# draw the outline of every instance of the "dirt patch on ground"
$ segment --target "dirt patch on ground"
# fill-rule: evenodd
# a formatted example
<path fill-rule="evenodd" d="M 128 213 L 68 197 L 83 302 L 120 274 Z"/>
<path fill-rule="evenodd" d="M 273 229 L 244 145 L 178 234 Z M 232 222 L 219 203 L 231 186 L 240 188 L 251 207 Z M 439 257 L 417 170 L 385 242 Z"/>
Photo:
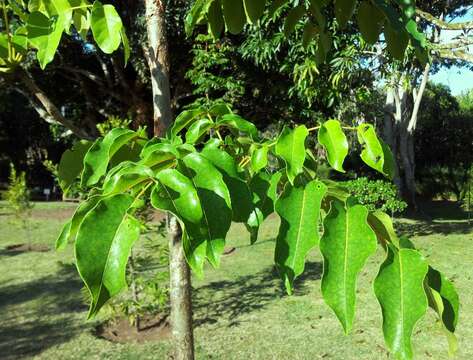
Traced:
<path fill-rule="evenodd" d="M 45 244 L 13 244 L 15 245 L 10 245 L 5 248 L 6 252 L 16 253 L 33 252 L 47 252 L 51 249 Z"/>
<path fill-rule="evenodd" d="M 140 325 L 140 331 L 137 330 L 136 326 L 130 324 L 129 319 L 119 319 L 102 324 L 96 327 L 95 332 L 95 336 L 117 343 L 125 343 L 132 342 L 143 343 L 151 341 L 155 342 L 165 340 L 170 338 L 171 334 L 170 326 L 167 320 L 167 316 L 162 317 L 155 317 L 151 319 L 142 319 Z"/>

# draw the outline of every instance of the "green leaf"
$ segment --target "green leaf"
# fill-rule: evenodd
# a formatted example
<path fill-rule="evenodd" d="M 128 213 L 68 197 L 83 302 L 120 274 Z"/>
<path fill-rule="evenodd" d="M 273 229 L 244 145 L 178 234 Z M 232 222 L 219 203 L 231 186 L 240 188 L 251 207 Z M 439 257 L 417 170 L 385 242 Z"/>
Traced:
<path fill-rule="evenodd" d="M 390 215 L 378 210 L 377 211 L 371 212 L 368 216 L 368 222 L 371 227 L 375 233 L 378 239 L 378 241 L 386 247 L 390 243 L 399 248 L 399 240 L 394 228 Z"/>
<path fill-rule="evenodd" d="M 196 121 L 201 118 L 205 116 L 205 111 L 200 108 L 196 108 L 198 109 L 187 110 L 180 113 L 176 118 L 172 127 L 170 131 L 172 136 L 176 136 L 181 130 L 190 126 Z"/>
<path fill-rule="evenodd" d="M 237 136 L 239 131 L 247 134 L 254 140 L 258 138 L 258 131 L 255 125 L 239 116 L 235 114 L 224 114 L 217 122 L 218 125 L 230 128 L 230 130 L 236 131 Z"/>
<path fill-rule="evenodd" d="M 153 190 L 151 196 L 151 202 L 152 206 L 158 209 L 168 211 L 178 218 L 183 228 L 183 240 L 185 255 L 188 262 L 192 270 L 200 277 L 202 277 L 207 245 L 206 228 L 202 226 L 203 218 L 203 212 L 197 191 L 191 180 L 176 169 L 167 169 L 158 173 L 157 177 L 158 183 Z"/>
<path fill-rule="evenodd" d="M 276 202 L 275 209 L 281 220 L 279 231 L 276 241 L 275 262 L 279 272 L 284 281 L 288 294 L 292 293 L 294 279 L 304 272 L 305 259 L 310 250 L 319 244 L 319 222 L 321 202 L 327 190 L 325 185 L 319 181 L 314 180 L 303 187 L 293 187 L 291 184 L 287 184 L 284 191 Z"/>
<path fill-rule="evenodd" d="M 302 5 L 298 5 L 290 10 L 286 17 L 286 19 L 284 25 L 284 33 L 286 37 L 290 35 L 295 29 L 297 24 L 302 18 L 306 13 L 306 8 Z"/>
<path fill-rule="evenodd" d="M 90 28 L 90 12 L 84 9 L 78 9 L 74 11 L 72 19 L 72 23 L 74 26 L 76 30 L 80 35 L 82 39 L 86 40 L 88 32 Z"/>
<path fill-rule="evenodd" d="M 105 178 L 103 188 L 103 195 L 106 196 L 119 193 L 124 193 L 138 185 L 143 183 L 147 180 L 154 179 L 154 172 L 148 167 L 143 165 L 125 161 L 118 171 L 112 173 Z"/>
<path fill-rule="evenodd" d="M 59 236 L 56 241 L 56 250 L 60 250 L 64 249 L 69 241 L 74 240 L 77 234 L 79 228 L 84 218 L 97 204 L 103 197 L 100 195 L 95 195 L 80 204 L 76 210 L 73 216 L 69 222 L 65 224 Z"/>
<path fill-rule="evenodd" d="M 228 31 L 233 34 L 238 34 L 242 31 L 244 26 L 246 23 L 246 17 L 242 0 L 222 0 L 223 14 Z"/>
<path fill-rule="evenodd" d="M 69 188 L 79 176 L 82 171 L 84 166 L 83 162 L 85 155 L 92 145 L 93 143 L 89 141 L 82 140 L 75 143 L 72 149 L 65 151 L 62 156 L 58 168 L 58 174 L 59 184 L 65 193 Z"/>
<path fill-rule="evenodd" d="M 211 4 L 208 11 L 208 19 L 210 31 L 214 39 L 218 39 L 224 29 L 224 22 L 222 10 L 222 5 L 220 0 L 214 0 Z"/>
<path fill-rule="evenodd" d="M 385 19 L 382 12 L 368 0 L 364 0 L 360 5 L 357 14 L 357 18 L 358 26 L 363 37 L 366 42 L 370 44 L 375 44 L 378 40 L 379 36 L 382 31 L 383 24 Z"/>
<path fill-rule="evenodd" d="M 324 268 L 321 287 L 324 300 L 333 310 L 343 326 L 345 333 L 349 333 L 352 327 L 355 313 L 357 277 L 369 257 L 376 251 L 377 243 L 375 234 L 367 223 L 368 210 L 362 205 L 351 205 L 349 200 L 346 204 L 335 199 L 331 204 L 331 209 L 324 221 L 324 234 L 320 242 L 320 249 L 324 259 Z"/>
<path fill-rule="evenodd" d="M 268 146 L 263 145 L 252 149 L 251 154 L 251 167 L 252 171 L 256 173 L 263 169 L 267 166 L 268 162 L 268 150 L 269 150 Z"/>
<path fill-rule="evenodd" d="M 389 147 L 382 139 L 378 139 L 382 147 L 383 153 L 384 162 L 383 167 L 383 172 L 388 178 L 392 180 L 394 178 L 396 171 L 396 165 L 394 156 L 391 151 Z"/>
<path fill-rule="evenodd" d="M 411 336 L 415 325 L 420 318 L 424 316 L 427 308 L 427 300 L 423 286 L 423 282 L 428 270 L 428 266 L 425 260 L 416 250 L 408 249 L 399 250 L 389 245 L 387 258 L 381 267 L 378 275 L 374 283 L 374 291 L 382 309 L 383 317 L 383 331 L 386 344 L 396 359 L 413 359 Z"/>
<path fill-rule="evenodd" d="M 260 19 L 264 12 L 266 3 L 266 0 L 245 0 L 243 1 L 244 5 L 244 8 L 248 19 L 250 23 L 255 23 Z"/>
<path fill-rule="evenodd" d="M 188 129 L 186 133 L 186 142 L 191 144 L 195 144 L 197 143 L 208 134 L 209 130 L 214 126 L 214 122 L 208 118 L 201 118 L 192 124 Z"/>
<path fill-rule="evenodd" d="M 357 129 L 358 141 L 363 147 L 361 155 L 361 159 L 369 166 L 379 172 L 384 174 L 384 153 L 383 148 L 377 136 L 376 132 L 374 128 L 371 124 L 360 124 Z"/>
<path fill-rule="evenodd" d="M 205 16 L 207 12 L 209 4 L 209 0 L 196 0 L 187 14 L 184 22 L 185 28 L 185 32 L 188 37 L 190 37 L 195 27 Z"/>
<path fill-rule="evenodd" d="M 89 291 L 92 299 L 88 317 L 93 317 L 108 300 L 126 287 L 126 266 L 132 246 L 139 236 L 140 228 L 139 222 L 126 214 L 133 201 L 133 197 L 123 194 L 119 194 L 112 197 L 102 199 L 93 210 L 86 215 L 80 226 L 77 237 L 75 251 L 78 271 Z"/>
<path fill-rule="evenodd" d="M 124 57 L 125 67 L 130 57 L 130 53 L 131 53 L 129 41 L 125 30 L 123 26 L 122 25 L 122 29 L 120 31 L 121 40 L 123 45 L 124 55 Z"/>
<path fill-rule="evenodd" d="M 224 249 L 226 235 L 230 227 L 232 219 L 232 211 L 230 194 L 221 174 L 210 161 L 198 153 L 192 153 L 183 158 L 181 165 L 183 173 L 192 180 L 194 186 L 197 190 L 203 211 L 204 217 L 204 224 L 207 231 L 207 257 L 209 261 L 214 267 L 218 267 L 220 263 L 220 257 Z"/>
<path fill-rule="evenodd" d="M 327 153 L 327 157 L 328 161 L 332 168 L 336 170 L 342 172 L 346 172 L 343 168 L 343 163 L 345 159 L 348 154 L 348 142 L 346 137 L 342 129 L 339 121 L 335 120 L 327 120 L 321 127 L 318 133 L 318 142 L 323 145 Z"/>
<path fill-rule="evenodd" d="M 335 13 L 337 21 L 341 28 L 344 28 L 353 15 L 355 8 L 357 2 L 354 0 L 335 0 Z"/>
<path fill-rule="evenodd" d="M 98 139 L 90 148 L 84 158 L 84 168 L 81 179 L 81 186 L 94 186 L 106 172 L 111 158 L 120 148 L 135 138 L 139 136 L 135 131 L 120 128 L 116 128 L 111 131 L 102 139 Z"/>
<path fill-rule="evenodd" d="M 142 151 L 140 155 L 141 159 L 140 163 L 146 166 L 154 168 L 157 166 L 160 168 L 169 164 L 171 164 L 179 157 L 179 153 L 175 145 L 164 143 L 157 143 L 146 147 Z"/>
<path fill-rule="evenodd" d="M 306 50 L 310 44 L 314 39 L 318 33 L 320 31 L 319 30 L 316 25 L 315 25 L 309 20 L 308 20 L 305 25 L 304 27 L 302 39 L 302 45 Z"/>
<path fill-rule="evenodd" d="M 92 8 L 91 17 L 91 27 L 94 38 L 101 50 L 105 53 L 110 54 L 117 50 L 121 42 L 121 33 L 123 26 L 121 19 L 114 6 L 112 5 L 103 5 L 100 1 L 95 1 Z"/>
<path fill-rule="evenodd" d="M 395 28 L 386 22 L 384 35 L 386 40 L 388 52 L 396 59 L 402 61 L 404 58 L 405 52 L 409 42 L 409 37 L 407 33 L 404 29 L 400 28 Z"/>
<path fill-rule="evenodd" d="M 457 325 L 459 313 L 459 298 L 456 290 L 452 282 L 445 277 L 442 273 L 429 266 L 429 268 L 426 279 L 425 288 L 428 299 L 429 306 L 436 312 L 443 326 L 449 345 L 449 353 L 452 357 L 456 353 L 458 346 L 457 340 L 454 333 Z"/>
<path fill-rule="evenodd" d="M 240 176 L 237 170 L 237 166 L 233 157 L 225 151 L 215 147 L 207 145 L 202 151 L 202 155 L 208 160 L 222 173 L 223 179 L 229 191 L 232 208 L 232 220 L 236 222 L 245 223 L 247 222 L 250 216 L 255 209 L 252 200 L 252 195 L 248 185 Z"/>
<path fill-rule="evenodd" d="M 274 207 L 277 197 L 277 188 L 283 172 L 278 172 L 272 175 L 264 172 L 258 172 L 250 181 L 249 188 L 253 198 L 254 210 L 251 214 L 247 222 L 247 227 L 251 235 L 251 243 L 256 242 L 259 228 L 265 219 L 274 212 Z"/>
<path fill-rule="evenodd" d="M 306 154 L 305 149 L 305 140 L 309 133 L 307 129 L 304 125 L 301 125 L 292 130 L 291 128 L 285 127 L 279 136 L 275 148 L 275 153 L 285 161 L 286 165 L 286 170 L 288 179 L 292 185 L 296 176 L 302 172 Z"/>
<path fill-rule="evenodd" d="M 53 60 L 61 39 L 64 28 L 60 25 L 62 25 L 60 17 L 49 18 L 40 12 L 34 12 L 29 15 L 27 25 L 28 39 L 32 46 L 38 50 L 37 54 L 37 58 L 42 69 Z"/>

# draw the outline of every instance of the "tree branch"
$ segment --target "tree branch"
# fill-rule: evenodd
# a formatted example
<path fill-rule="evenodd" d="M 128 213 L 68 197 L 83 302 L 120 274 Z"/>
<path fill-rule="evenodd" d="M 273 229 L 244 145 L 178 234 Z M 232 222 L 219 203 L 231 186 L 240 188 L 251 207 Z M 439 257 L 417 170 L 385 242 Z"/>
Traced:
<path fill-rule="evenodd" d="M 442 29 L 447 30 L 464 30 L 473 29 L 473 21 L 464 22 L 460 23 L 449 23 L 444 21 L 437 18 L 431 14 L 416 8 L 416 13 L 422 18 L 432 24 Z"/>
<path fill-rule="evenodd" d="M 430 64 L 428 63 L 427 63 L 424 69 L 422 82 L 421 83 L 419 87 L 419 89 L 414 99 L 414 105 L 411 117 L 408 126 L 407 130 L 410 134 L 416 127 L 418 113 L 423 96 L 429 77 L 430 68 Z"/>

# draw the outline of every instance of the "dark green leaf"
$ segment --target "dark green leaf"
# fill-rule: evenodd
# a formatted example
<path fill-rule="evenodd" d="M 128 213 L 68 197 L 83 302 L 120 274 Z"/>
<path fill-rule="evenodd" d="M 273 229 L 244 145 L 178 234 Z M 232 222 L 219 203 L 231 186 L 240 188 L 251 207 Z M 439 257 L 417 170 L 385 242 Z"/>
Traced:
<path fill-rule="evenodd" d="M 235 114 L 226 114 L 221 117 L 217 122 L 218 125 L 230 128 L 230 130 L 236 131 L 236 136 L 240 132 L 250 135 L 252 139 L 258 139 L 258 131 L 255 125 L 239 116 Z"/>
<path fill-rule="evenodd" d="M 294 279 L 304 272 L 305 259 L 310 250 L 319 244 L 319 220 L 321 203 L 326 191 L 326 187 L 323 183 L 314 180 L 303 187 L 294 187 L 290 184 L 287 184 L 284 191 L 276 202 L 275 209 L 281 219 L 281 222 L 276 242 L 275 258 L 275 262 L 279 272 L 284 281 L 288 294 L 292 293 Z"/>
<path fill-rule="evenodd" d="M 205 111 L 200 108 L 196 108 L 198 109 L 187 110 L 180 113 L 176 118 L 172 127 L 170 131 L 172 136 L 176 136 L 179 132 L 185 128 L 187 128 L 199 119 L 205 116 Z"/>
<path fill-rule="evenodd" d="M 309 20 L 308 19 L 304 27 L 302 39 L 302 45 L 306 50 L 310 44 L 314 39 L 318 33 L 320 31 L 319 30 L 316 25 L 315 25 Z"/>
<path fill-rule="evenodd" d="M 130 162 L 126 162 L 118 171 L 112 173 L 105 178 L 103 188 L 103 195 L 106 196 L 119 193 L 125 193 L 136 186 L 154 178 L 154 172 L 148 167 L 143 165 Z"/>
<path fill-rule="evenodd" d="M 226 235 L 230 227 L 232 216 L 231 198 L 227 187 L 220 172 L 215 168 L 213 164 L 199 153 L 192 153 L 183 158 L 182 164 L 183 173 L 193 181 L 194 186 L 197 190 L 203 211 L 204 217 L 204 223 L 207 230 L 207 257 L 209 261 L 214 267 L 218 267 L 220 262 L 220 257 L 224 249 Z"/>
<path fill-rule="evenodd" d="M 102 199 L 93 210 L 86 215 L 80 226 L 77 237 L 75 251 L 77 266 L 81 277 L 89 290 L 92 299 L 88 317 L 93 317 L 107 301 L 126 287 L 126 266 L 132 245 L 139 238 L 140 226 L 138 221 L 126 214 L 133 201 L 132 197 L 123 194 L 119 194 L 112 197 Z"/>
<path fill-rule="evenodd" d="M 202 118 L 193 123 L 188 129 L 186 133 L 186 143 L 194 144 L 198 142 L 207 135 L 210 129 L 214 126 L 214 122 L 208 118 Z"/>
<path fill-rule="evenodd" d="M 355 8 L 357 2 L 354 0 L 335 0 L 335 13 L 337 21 L 342 28 L 344 28 L 349 20 L 350 20 L 354 12 Z"/>
<path fill-rule="evenodd" d="M 242 0 L 222 0 L 223 9 L 223 13 L 226 25 L 229 32 L 233 34 L 238 34 L 242 31 L 244 26 L 246 23 L 246 17 Z"/>
<path fill-rule="evenodd" d="M 288 36 L 294 31 L 297 24 L 302 18 L 306 12 L 306 8 L 302 5 L 298 5 L 290 10 L 287 16 L 284 25 L 284 33 L 287 37 Z"/>
<path fill-rule="evenodd" d="M 268 150 L 269 150 L 268 146 L 263 145 L 252 149 L 251 156 L 251 167 L 252 171 L 256 173 L 263 169 L 267 166 L 268 162 Z"/>
<path fill-rule="evenodd" d="M 221 34 L 224 29 L 224 22 L 222 10 L 222 5 L 220 0 L 214 0 L 211 4 L 208 11 L 208 17 L 209 27 L 212 35 L 215 39 L 219 38 Z"/>
<path fill-rule="evenodd" d="M 381 11 L 368 0 L 364 0 L 360 5 L 357 14 L 357 18 L 358 26 L 363 37 L 365 41 L 371 44 L 376 43 L 382 30 L 383 24 L 385 19 Z"/>
<path fill-rule="evenodd" d="M 257 22 L 262 15 L 263 15 L 266 3 L 266 0 L 245 0 L 243 1 L 245 10 L 247 17 L 251 23 L 253 23 Z"/>
<path fill-rule="evenodd" d="M 406 31 L 402 28 L 395 28 L 387 23 L 385 27 L 385 31 L 384 33 L 387 45 L 388 52 L 397 60 L 403 60 L 406 49 L 409 42 L 409 37 Z"/>
<path fill-rule="evenodd" d="M 89 149 L 92 145 L 92 142 L 83 140 L 75 143 L 72 149 L 65 151 L 62 156 L 58 168 L 58 174 L 59 184 L 65 193 L 77 178 L 78 178 L 84 167 L 83 162 L 85 155 Z"/>

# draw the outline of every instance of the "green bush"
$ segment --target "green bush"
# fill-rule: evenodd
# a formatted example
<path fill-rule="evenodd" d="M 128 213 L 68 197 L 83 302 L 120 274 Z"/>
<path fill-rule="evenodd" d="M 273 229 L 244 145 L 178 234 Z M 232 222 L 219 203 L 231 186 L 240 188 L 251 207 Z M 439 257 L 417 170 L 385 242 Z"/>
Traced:
<path fill-rule="evenodd" d="M 27 186 L 26 181 L 26 174 L 22 172 L 18 174 L 13 164 L 10 164 L 9 186 L 7 191 L 5 197 L 9 205 L 15 214 L 19 218 L 24 218 L 28 214 L 30 210 L 33 206 L 30 201 L 30 192 Z"/>
<path fill-rule="evenodd" d="M 352 196 L 357 199 L 357 201 L 366 206 L 370 211 L 381 210 L 385 212 L 389 212 L 392 214 L 404 211 L 407 206 L 407 204 L 398 197 L 396 187 L 392 183 L 382 180 L 371 180 L 365 177 L 362 177 L 357 179 L 344 182 L 345 186 Z"/>

